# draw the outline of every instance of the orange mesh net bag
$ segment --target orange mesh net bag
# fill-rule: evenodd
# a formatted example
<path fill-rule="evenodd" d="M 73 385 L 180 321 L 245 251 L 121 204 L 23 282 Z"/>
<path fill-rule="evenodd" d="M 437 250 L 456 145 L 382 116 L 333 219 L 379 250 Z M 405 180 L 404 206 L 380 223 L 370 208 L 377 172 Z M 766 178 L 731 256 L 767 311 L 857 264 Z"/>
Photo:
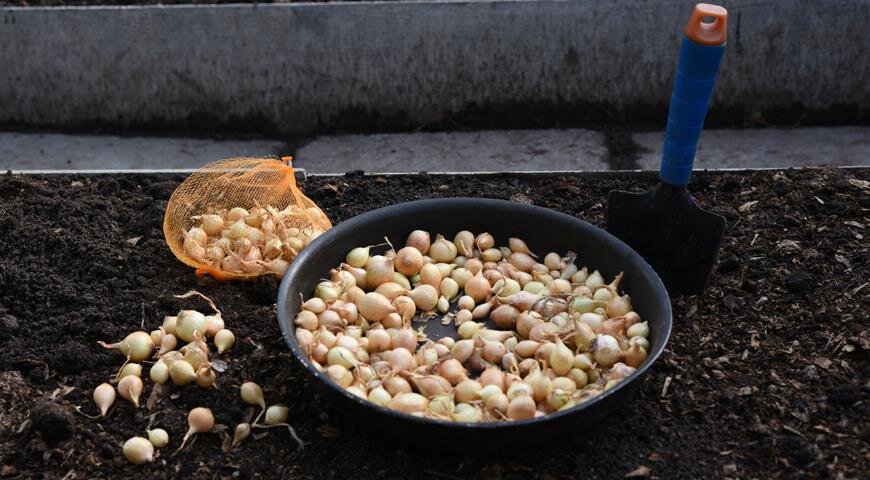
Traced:
<path fill-rule="evenodd" d="M 244 280 L 267 274 L 282 276 L 289 265 L 301 249 L 333 225 L 321 209 L 298 189 L 289 156 L 282 161 L 275 159 L 249 158 L 233 158 L 210 163 L 196 171 L 175 190 L 167 206 L 163 227 L 166 242 L 176 257 L 187 265 L 196 268 L 197 275 L 209 274 L 219 280 Z"/>

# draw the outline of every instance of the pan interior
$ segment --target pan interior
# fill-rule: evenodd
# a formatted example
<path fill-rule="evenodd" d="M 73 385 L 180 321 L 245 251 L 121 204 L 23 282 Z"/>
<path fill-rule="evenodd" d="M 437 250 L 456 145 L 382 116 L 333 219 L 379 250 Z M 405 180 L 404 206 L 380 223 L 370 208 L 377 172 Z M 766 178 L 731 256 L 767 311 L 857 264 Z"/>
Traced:
<path fill-rule="evenodd" d="M 619 289 L 630 295 L 633 307 L 644 321 L 649 321 L 651 346 L 648 358 L 635 375 L 640 375 L 660 354 L 670 333 L 671 311 L 669 299 L 659 278 L 643 258 L 622 242 L 603 230 L 577 218 L 543 208 L 499 200 L 459 198 L 411 202 L 390 206 L 363 214 L 339 224 L 316 239 L 293 262 L 285 275 L 279 293 L 279 321 L 286 340 L 300 361 L 314 372 L 314 368 L 295 343 L 292 320 L 301 308 L 302 298 L 311 298 L 316 283 L 328 277 L 328 271 L 343 262 L 347 253 L 355 247 L 383 243 L 386 236 L 397 249 L 403 246 L 409 233 L 416 229 L 428 231 L 434 240 L 437 233 L 452 241 L 457 231 L 468 230 L 476 234 L 487 232 L 495 236 L 496 246 L 506 245 L 510 237 L 522 238 L 532 251 L 540 255 L 553 251 L 561 255 L 569 251 L 577 253 L 577 267 L 587 266 L 591 272 L 598 269 L 608 282 L 619 272 L 625 272 Z M 428 337 L 433 340 L 446 336 L 458 337 L 454 324 L 442 325 L 440 314 L 425 322 L 414 322 L 414 328 L 424 327 Z M 372 249 L 379 254 L 387 248 Z"/>

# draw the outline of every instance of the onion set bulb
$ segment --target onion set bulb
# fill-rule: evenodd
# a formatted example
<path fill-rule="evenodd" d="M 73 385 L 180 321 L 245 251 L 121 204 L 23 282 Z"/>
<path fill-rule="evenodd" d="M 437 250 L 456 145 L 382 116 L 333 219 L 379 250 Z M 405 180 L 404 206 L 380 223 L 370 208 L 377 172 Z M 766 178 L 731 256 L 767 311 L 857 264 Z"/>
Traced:
<path fill-rule="evenodd" d="M 120 342 L 112 344 L 107 344 L 102 341 L 98 343 L 105 348 L 118 350 L 132 362 L 139 362 L 149 359 L 155 346 L 149 333 L 142 331 L 138 331 L 130 334 Z"/>
<path fill-rule="evenodd" d="M 248 423 L 242 423 L 237 425 L 234 431 L 232 446 L 235 447 L 242 443 L 246 439 L 248 438 L 251 432 L 251 425 Z"/>
<path fill-rule="evenodd" d="M 95 403 L 100 410 L 101 416 L 105 416 L 108 410 L 115 401 L 116 395 L 114 387 L 107 383 L 104 383 L 95 388 L 93 394 L 93 398 Z"/>
<path fill-rule="evenodd" d="M 597 270 L 577 265 L 574 252 L 533 252 L 521 237 L 499 238 L 486 232 L 461 231 L 452 235 L 422 230 L 411 231 L 402 245 L 385 244 L 355 247 L 345 254 L 343 263 L 324 275 L 294 320 L 296 342 L 327 379 L 352 394 L 380 407 L 411 415 L 457 422 L 505 422 L 535 418 L 573 407 L 621 382 L 646 361 L 651 343 L 649 326 L 633 309 L 630 296 L 619 289 L 622 273 L 609 281 Z M 254 422 L 237 425 L 233 445 L 243 442 L 252 429 L 285 424 L 288 408 L 277 404 L 267 408 L 261 388 L 251 381 L 241 386 L 242 401 L 261 410 Z M 181 312 L 171 327 L 181 340 L 198 327 L 198 316 Z M 193 381 L 198 374 L 181 365 L 182 361 L 160 360 L 152 369 L 165 362 L 173 381 Z M 454 337 L 433 338 L 427 336 L 426 322 L 456 325 Z M 225 350 L 231 334 L 224 328 L 211 333 L 219 352 Z M 194 232 L 190 242 L 202 239 L 202 233 Z M 241 236 L 244 227 L 229 225 Z"/>
<path fill-rule="evenodd" d="M 273 405 L 266 409 L 264 417 L 264 423 L 271 426 L 285 423 L 288 417 L 289 411 L 288 407 L 281 405 Z"/>
<path fill-rule="evenodd" d="M 149 441 L 150 441 L 155 448 L 161 448 L 167 445 L 169 441 L 169 436 L 165 429 L 160 428 L 152 429 L 147 431 Z"/>
<path fill-rule="evenodd" d="M 203 314 L 194 310 L 183 310 L 177 315 L 176 332 L 176 336 L 185 342 L 189 342 L 195 340 L 197 334 L 204 337 L 208 329 L 208 322 L 207 317 Z"/>
<path fill-rule="evenodd" d="M 258 406 L 262 409 L 266 408 L 263 391 L 259 385 L 253 382 L 244 382 L 240 388 L 241 398 L 247 405 Z"/>
<path fill-rule="evenodd" d="M 122 449 L 122 453 L 127 460 L 132 463 L 138 465 L 144 464 L 152 461 L 154 457 L 154 446 L 150 440 L 143 437 L 133 437 L 124 442 Z"/>
<path fill-rule="evenodd" d="M 219 329 L 214 336 L 214 343 L 217 348 L 218 354 L 223 353 L 228 350 L 234 345 L 236 338 L 232 331 L 225 329 Z"/>
<path fill-rule="evenodd" d="M 138 377 L 133 375 L 129 375 L 122 378 L 118 383 L 118 392 L 121 396 L 123 398 L 131 402 L 137 409 L 139 406 L 139 399 L 144 387 L 142 380 Z"/>
<path fill-rule="evenodd" d="M 210 409 L 202 407 L 196 407 L 189 412 L 188 417 L 188 422 L 189 428 L 184 437 L 182 443 L 176 451 L 177 452 L 182 450 L 192 436 L 198 433 L 206 433 L 212 430 L 215 422 L 213 414 Z"/>

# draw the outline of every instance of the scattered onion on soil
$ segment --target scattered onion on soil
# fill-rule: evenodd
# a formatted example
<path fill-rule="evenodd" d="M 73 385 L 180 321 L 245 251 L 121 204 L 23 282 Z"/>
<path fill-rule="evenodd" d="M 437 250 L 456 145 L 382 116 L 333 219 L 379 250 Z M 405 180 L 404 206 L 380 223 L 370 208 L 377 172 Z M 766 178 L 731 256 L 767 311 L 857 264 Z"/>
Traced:
<path fill-rule="evenodd" d="M 216 387 L 217 371 L 223 371 L 217 360 L 214 365 L 209 358 L 210 348 L 206 340 L 211 338 L 219 354 L 230 349 L 235 342 L 235 335 L 227 329 L 220 312 L 212 300 L 195 290 L 175 297 L 182 299 L 197 295 L 207 301 L 214 311 L 210 316 L 194 310 L 182 310 L 175 316 L 164 317 L 162 327 L 149 333 L 141 331 L 131 333 L 121 341 L 113 344 L 99 343 L 106 348 L 119 350 L 127 359 L 118 371 L 113 381 L 117 381 L 117 393 L 138 408 L 144 386 L 140 361 L 151 365 L 147 378 L 157 384 L 163 384 L 170 380 L 180 386 L 195 383 L 202 388 Z M 153 461 L 155 448 L 162 448 L 168 444 L 170 435 L 163 429 L 150 429 L 150 422 L 147 437 L 133 437 L 123 444 L 123 454 L 131 463 L 141 464 Z M 189 429 L 176 453 L 186 446 L 194 434 L 211 431 L 214 426 L 214 417 L 209 409 L 200 407 L 191 410 L 188 417 Z M 116 389 L 110 383 L 103 383 L 93 390 L 93 400 L 103 417 L 116 400 Z M 242 386 L 242 395 L 245 400 L 260 406 L 266 412 L 261 389 L 255 384 L 249 382 Z M 271 413 L 270 419 L 286 419 L 286 407 L 281 407 Z M 325 303 L 309 302 L 308 307 L 324 312 L 326 307 Z M 176 351 L 177 339 L 188 342 Z M 238 443 L 244 439 L 244 432 L 237 432 Z M 302 443 L 288 425 L 280 424 L 289 428 L 297 442 Z M 152 395 L 160 391 L 155 389 Z"/>
<path fill-rule="evenodd" d="M 147 439 L 143 437 L 132 437 L 123 443 L 122 452 L 125 458 L 131 463 L 139 465 L 147 463 L 152 461 L 154 457 L 154 445 Z"/>
<path fill-rule="evenodd" d="M 188 430 L 183 438 L 182 443 L 176 451 L 176 453 L 182 450 L 186 445 L 188 440 L 194 435 L 198 433 L 205 433 L 209 432 L 214 428 L 215 420 L 212 412 L 210 409 L 202 407 L 196 407 L 189 412 L 188 417 Z"/>
<path fill-rule="evenodd" d="M 239 423 L 234 430 L 234 434 L 232 444 L 233 447 L 235 447 L 242 443 L 246 439 L 247 439 L 251 432 L 251 425 L 248 423 Z"/>
<path fill-rule="evenodd" d="M 107 383 L 104 383 L 95 388 L 93 395 L 93 400 L 100 410 L 101 416 L 105 416 L 108 410 L 112 405 L 116 399 L 116 395 L 114 387 Z"/>
<path fill-rule="evenodd" d="M 119 381 L 117 386 L 119 394 L 125 399 L 131 402 L 137 409 L 139 406 L 139 399 L 144 387 L 142 380 L 138 377 L 133 375 L 129 375 L 124 377 Z"/>
<path fill-rule="evenodd" d="M 169 441 L 169 436 L 167 431 L 161 428 L 157 428 L 155 429 L 151 429 L 147 431 L 149 441 L 150 441 L 155 448 L 162 448 L 167 445 Z"/>
<path fill-rule="evenodd" d="M 265 411 L 266 406 L 262 389 L 259 385 L 253 382 L 246 382 L 241 385 L 240 390 L 241 396 L 244 402 L 250 405 L 259 406 Z"/>
<path fill-rule="evenodd" d="M 619 291 L 621 272 L 609 284 L 599 271 L 575 265 L 576 253 L 533 252 L 521 238 L 510 238 L 507 246 L 498 246 L 492 234 L 463 231 L 452 237 L 416 230 L 409 235 L 405 244 L 378 255 L 373 249 L 380 245 L 357 247 L 347 254 L 346 262 L 320 282 L 297 316 L 295 336 L 301 347 L 332 381 L 351 393 L 382 407 L 417 416 L 460 422 L 492 422 L 531 419 L 572 407 L 599 394 L 631 375 L 648 357 L 650 328 L 633 310 L 630 297 Z M 426 321 L 455 322 L 458 337 L 429 341 L 419 324 Z M 266 408 L 260 392 L 247 383 L 242 392 L 246 403 Z"/>
<path fill-rule="evenodd" d="M 138 331 L 130 334 L 120 342 L 113 344 L 107 344 L 102 341 L 98 343 L 105 348 L 119 350 L 122 354 L 126 356 L 129 361 L 136 362 L 147 360 L 151 355 L 154 348 L 154 344 L 149 333 L 142 331 Z"/>

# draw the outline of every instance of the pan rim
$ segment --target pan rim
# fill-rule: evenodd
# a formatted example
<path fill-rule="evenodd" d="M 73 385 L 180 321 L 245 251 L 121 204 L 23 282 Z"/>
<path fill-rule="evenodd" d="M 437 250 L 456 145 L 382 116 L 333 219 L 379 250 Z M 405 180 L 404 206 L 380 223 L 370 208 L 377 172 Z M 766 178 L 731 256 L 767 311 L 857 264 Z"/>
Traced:
<path fill-rule="evenodd" d="M 628 387 L 643 377 L 664 352 L 671 335 L 673 319 L 670 298 L 660 278 L 650 265 L 632 248 L 605 230 L 579 218 L 548 208 L 493 198 L 450 197 L 418 200 L 393 204 L 365 212 L 338 224 L 318 237 L 296 257 L 284 275 L 278 290 L 277 319 L 284 338 L 294 356 L 316 379 L 342 395 L 364 407 L 370 408 L 396 419 L 460 430 L 471 428 L 484 430 L 517 428 L 534 424 L 539 425 L 557 421 L 591 408 L 614 397 L 621 390 Z M 401 210 L 414 207 L 424 209 L 430 206 L 450 206 L 458 208 L 471 202 L 478 206 L 505 207 L 553 217 L 576 223 L 593 235 L 601 236 L 614 245 L 625 261 L 637 263 L 647 281 L 651 282 L 655 295 L 663 300 L 661 308 L 663 326 L 662 339 L 650 353 L 644 363 L 631 375 L 611 388 L 566 410 L 554 412 L 541 417 L 507 422 L 459 422 L 421 417 L 395 411 L 375 404 L 350 393 L 317 370 L 299 348 L 293 333 L 287 301 L 292 279 L 301 267 L 320 247 L 346 231 L 351 231 L 365 226 L 368 222 L 383 216 L 391 216 Z"/>

